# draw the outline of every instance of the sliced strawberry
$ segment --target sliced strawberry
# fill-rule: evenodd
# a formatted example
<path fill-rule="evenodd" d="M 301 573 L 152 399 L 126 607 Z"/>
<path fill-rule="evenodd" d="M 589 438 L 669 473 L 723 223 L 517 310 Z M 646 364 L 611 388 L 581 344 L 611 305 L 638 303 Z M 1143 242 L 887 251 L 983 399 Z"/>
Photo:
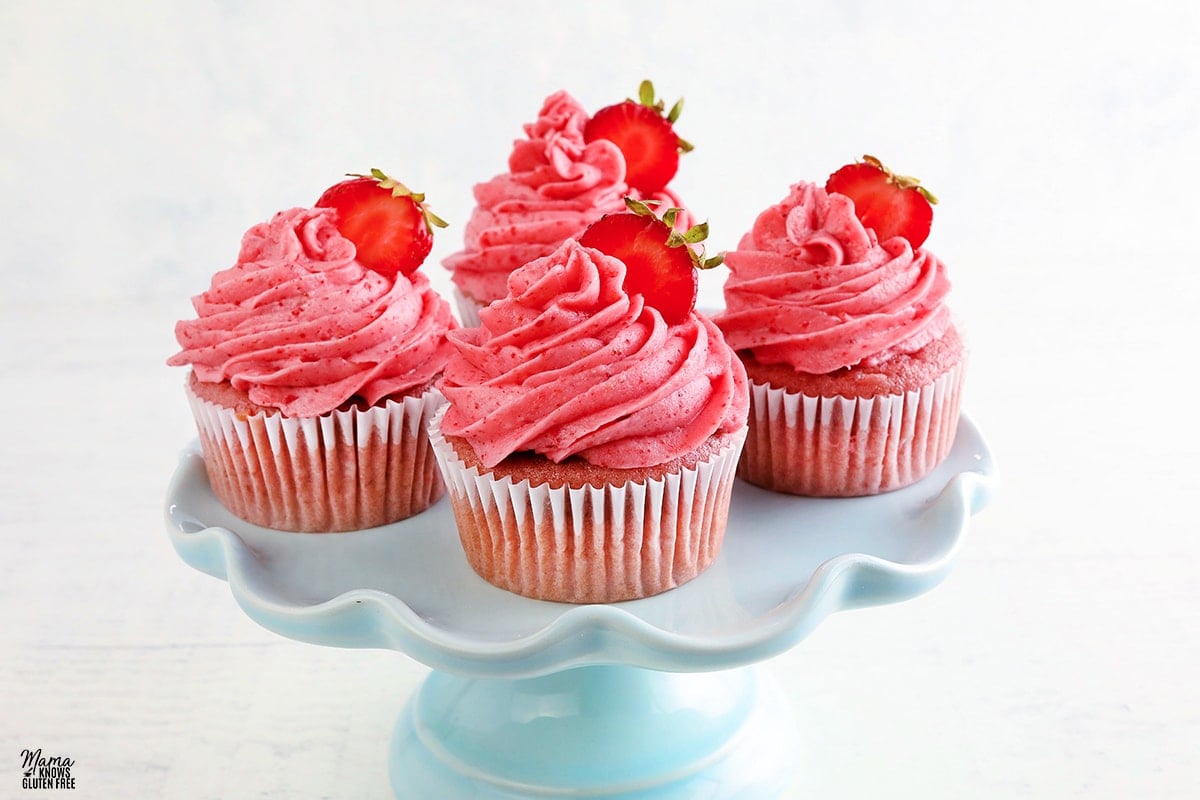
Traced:
<path fill-rule="evenodd" d="M 692 146 L 677 136 L 673 126 L 683 108 L 681 99 L 664 116 L 664 102 L 655 100 L 651 81 L 643 81 L 639 88 L 639 101 L 629 99 L 601 109 L 585 124 L 584 137 L 587 143 L 603 138 L 612 141 L 622 151 L 626 164 L 626 182 L 632 188 L 644 194 L 652 194 L 662 190 L 677 173 L 680 153 L 691 150 Z"/>
<path fill-rule="evenodd" d="M 334 208 L 337 212 L 336 225 L 339 231 L 356 246 L 358 261 L 367 268 L 390 277 L 399 273 L 410 276 L 429 255 L 433 243 L 432 227 L 447 227 L 445 222 L 429 211 L 424 202 L 424 194 L 413 192 L 378 169 L 372 169 L 370 175 L 351 174 L 348 179 L 328 188 L 316 202 L 316 206 Z"/>
<path fill-rule="evenodd" d="M 710 268 L 722 262 L 722 256 L 704 259 L 700 245 L 707 234 L 707 223 L 702 223 L 682 233 L 671 230 L 679 210 L 669 209 L 660 220 L 646 204 L 627 198 L 626 203 L 631 211 L 606 215 L 587 228 L 579 238 L 579 243 L 620 259 L 627 266 L 624 287 L 627 294 L 641 294 L 648 305 L 658 309 L 666 322 L 676 324 L 683 322 L 694 308 L 699 288 L 697 268 Z"/>
<path fill-rule="evenodd" d="M 840 168 L 829 177 L 825 186 L 826 191 L 838 193 L 850 198 L 854 203 L 856 214 L 864 226 L 874 229 L 879 240 L 883 241 L 898 235 L 907 239 L 915 251 L 928 238 L 932 221 L 932 204 L 936 204 L 937 199 L 914 178 L 893 173 L 876 158 L 865 154 L 862 161 Z"/>

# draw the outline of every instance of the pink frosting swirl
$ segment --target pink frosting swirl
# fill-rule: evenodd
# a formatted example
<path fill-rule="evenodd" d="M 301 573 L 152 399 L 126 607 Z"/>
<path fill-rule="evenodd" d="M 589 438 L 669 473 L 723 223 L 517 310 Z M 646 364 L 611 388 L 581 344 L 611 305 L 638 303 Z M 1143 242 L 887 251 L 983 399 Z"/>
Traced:
<path fill-rule="evenodd" d="M 797 183 L 784 201 L 765 210 L 725 261 L 731 271 L 724 290 L 726 309 L 716 320 L 733 349 L 751 351 L 757 360 L 766 364 L 787 364 L 799 372 L 825 374 L 856 365 L 881 363 L 895 354 L 915 352 L 943 335 L 952 321 L 944 299 L 951 288 L 942 262 L 923 248 L 915 252 L 902 236 L 878 243 L 874 230 L 861 225 L 850 199 L 809 183 Z"/>
<path fill-rule="evenodd" d="M 447 302 L 436 294 L 424 275 L 386 277 L 357 263 L 355 245 L 336 230 L 334 210 L 296 208 L 276 214 L 271 220 L 254 226 L 244 235 L 236 265 L 215 274 L 208 290 L 192 299 L 198 319 L 177 322 L 175 333 L 182 350 L 167 361 L 172 366 L 190 365 L 201 382 L 229 382 L 256 403 L 294 417 L 319 416 L 358 396 L 371 405 L 385 397 L 427 384 L 439 374 L 452 349 L 445 335 L 455 325 Z"/>
<path fill-rule="evenodd" d="M 455 331 L 449 335 L 456 348 L 439 385 L 450 403 L 441 426 L 444 433 L 465 438 L 488 468 L 515 452 L 534 451 L 556 462 L 574 455 L 601 467 L 636 468 L 660 464 L 691 452 L 715 434 L 741 430 L 749 409 L 745 371 L 713 322 L 694 312 L 683 324 L 667 325 L 657 310 L 644 305 L 641 296 L 624 293 L 625 265 L 620 260 L 582 246 L 572 238 L 548 256 L 532 261 L 511 275 L 508 295 L 480 312 L 482 327 Z"/>
<path fill-rule="evenodd" d="M 507 164 L 510 170 L 474 187 L 476 205 L 464 229 L 464 248 L 442 261 L 457 286 L 468 296 L 485 303 L 505 296 L 507 276 L 521 265 L 552 252 L 568 237 L 576 236 L 605 213 L 625 210 L 623 197 L 631 192 L 625 182 L 625 160 L 618 146 L 604 139 L 585 144 L 583 132 L 589 116 L 583 107 L 564 90 L 547 97 L 536 120 L 524 126 L 526 138 L 515 141 Z M 648 198 L 681 208 L 678 198 L 669 191 Z"/>

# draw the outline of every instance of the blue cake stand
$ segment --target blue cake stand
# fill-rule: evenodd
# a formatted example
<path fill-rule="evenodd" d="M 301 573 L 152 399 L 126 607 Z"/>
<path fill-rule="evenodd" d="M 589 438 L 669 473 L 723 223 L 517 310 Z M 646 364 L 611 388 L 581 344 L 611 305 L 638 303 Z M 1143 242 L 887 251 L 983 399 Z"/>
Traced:
<path fill-rule="evenodd" d="M 512 800 L 519 798 L 619 798 L 623 800 L 723 800 L 778 797 L 793 777 L 798 737 L 788 701 L 759 662 L 792 648 L 832 612 L 906 600 L 937 586 L 952 567 L 971 518 L 988 500 L 994 470 L 986 444 L 970 420 L 963 417 L 948 460 L 918 484 L 876 498 L 808 499 L 770 493 L 739 482 L 734 491 L 724 549 L 714 565 L 694 581 L 656 597 L 608 605 L 569 605 L 527 599 L 491 586 L 472 572 L 461 550 L 448 500 L 404 522 L 349 534 L 301 534 L 257 528 L 232 516 L 212 495 L 197 444 L 184 451 L 168 491 L 166 525 L 176 552 L 192 567 L 226 581 L 243 612 L 269 630 L 296 640 L 329 646 L 387 648 L 401 651 L 433 668 L 401 714 L 390 747 L 389 775 L 397 799 Z"/>

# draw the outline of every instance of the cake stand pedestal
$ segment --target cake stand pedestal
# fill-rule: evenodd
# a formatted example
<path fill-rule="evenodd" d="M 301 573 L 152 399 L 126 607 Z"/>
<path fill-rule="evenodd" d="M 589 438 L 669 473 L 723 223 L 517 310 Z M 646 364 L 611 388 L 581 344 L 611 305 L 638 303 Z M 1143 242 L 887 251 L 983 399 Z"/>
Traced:
<path fill-rule="evenodd" d="M 793 777 L 799 745 L 789 702 L 759 662 L 792 648 L 832 612 L 905 600 L 933 588 L 949 573 L 972 517 L 988 501 L 994 467 L 979 430 L 964 416 L 947 461 L 918 484 L 874 498 L 814 499 L 773 494 L 740 482 L 735 486 L 723 552 L 708 570 L 686 585 L 651 598 L 607 605 L 570 605 L 526 599 L 491 586 L 473 573 L 461 551 L 449 503 L 444 500 L 411 520 L 360 532 L 302 535 L 252 526 L 231 515 L 211 493 L 197 443 L 184 450 L 168 491 L 165 523 L 173 545 L 186 564 L 226 581 L 243 612 L 271 631 L 296 640 L 331 646 L 388 648 L 403 652 L 433 668 L 400 715 L 390 748 L 389 771 L 396 798 L 502 800 L 587 797 L 632 800 L 777 798 Z"/>
<path fill-rule="evenodd" d="M 679 674 L 617 665 L 572 668 L 541 677 L 520 679 L 476 679 L 435 671 L 424 682 L 399 720 L 390 750 L 390 776 L 397 798 L 573 798 L 578 797 L 679 799 L 777 797 L 787 784 L 795 758 L 795 732 L 787 701 L 760 668 L 744 668 L 721 672 Z"/>

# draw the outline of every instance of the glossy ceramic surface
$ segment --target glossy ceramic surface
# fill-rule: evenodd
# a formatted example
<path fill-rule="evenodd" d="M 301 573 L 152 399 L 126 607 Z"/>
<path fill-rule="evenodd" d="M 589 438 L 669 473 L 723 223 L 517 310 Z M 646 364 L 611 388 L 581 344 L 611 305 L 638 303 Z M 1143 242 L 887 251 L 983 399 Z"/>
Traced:
<path fill-rule="evenodd" d="M 512 800 L 516 798 L 606 798 L 610 800 L 676 800 L 777 797 L 788 784 L 801 757 L 789 703 L 763 668 L 750 667 L 712 673 L 669 673 L 619 666 L 582 667 L 531 679 L 473 679 L 435 671 L 422 685 L 398 721 L 390 752 L 389 773 L 396 796 L 402 800 Z"/>
<path fill-rule="evenodd" d="M 180 556 L 195 568 L 228 581 L 238 603 L 252 619 L 283 636 L 324 645 L 396 648 L 436 669 L 480 677 L 533 677 L 576 666 L 618 664 L 674 671 L 708 671 L 753 663 L 791 648 L 833 611 L 904 600 L 930 589 L 945 576 L 965 534 L 968 518 L 987 501 L 993 468 L 980 432 L 964 417 L 951 454 L 941 466 L 918 484 L 874 498 L 812 499 L 770 493 L 739 481 L 734 491 L 724 549 L 712 567 L 689 584 L 654 597 L 617 604 L 577 606 L 527 599 L 491 586 L 472 572 L 461 550 L 448 501 L 444 500 L 415 518 L 371 530 L 334 534 L 299 534 L 258 528 L 234 518 L 212 495 L 197 444 L 183 452 L 167 496 L 167 530 Z"/>

